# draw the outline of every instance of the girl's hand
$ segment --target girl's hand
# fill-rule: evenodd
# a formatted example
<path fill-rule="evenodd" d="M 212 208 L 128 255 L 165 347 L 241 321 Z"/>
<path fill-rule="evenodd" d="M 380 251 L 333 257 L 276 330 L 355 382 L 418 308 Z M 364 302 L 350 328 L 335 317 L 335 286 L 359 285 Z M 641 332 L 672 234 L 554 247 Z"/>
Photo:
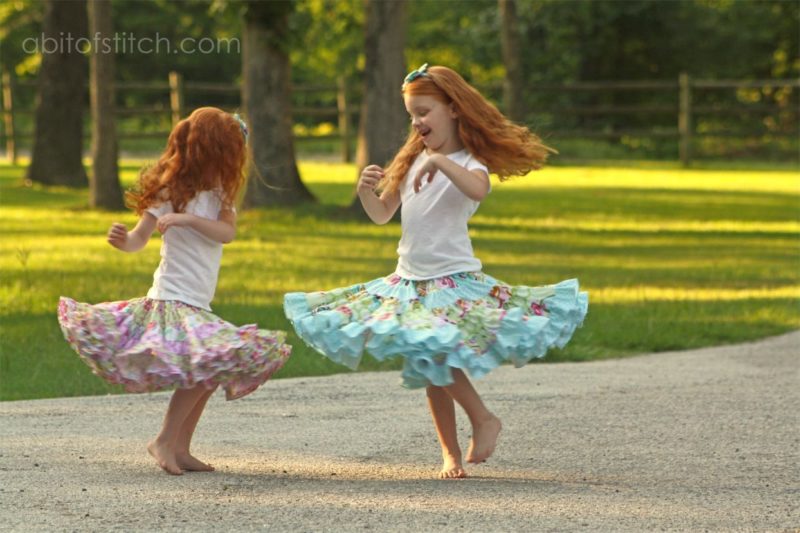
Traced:
<path fill-rule="evenodd" d="M 440 170 L 436 162 L 437 160 L 435 154 L 427 159 L 418 172 L 414 179 L 413 184 L 414 191 L 417 193 L 421 190 L 423 180 L 425 180 L 429 183 L 432 181 L 436 173 Z"/>
<path fill-rule="evenodd" d="M 384 173 L 382 168 L 376 165 L 369 165 L 363 169 L 358 182 L 357 188 L 357 192 L 367 191 L 374 192 L 377 185 L 384 177 Z"/>
<path fill-rule="evenodd" d="M 107 237 L 107 242 L 114 247 L 124 251 L 128 240 L 128 232 L 127 227 L 123 224 L 117 223 L 113 223 L 108 232 Z"/>
<path fill-rule="evenodd" d="M 189 216 L 183 213 L 168 213 L 158 218 L 157 227 L 158 231 L 163 235 L 170 227 L 177 226 L 187 226 L 190 222 Z"/>

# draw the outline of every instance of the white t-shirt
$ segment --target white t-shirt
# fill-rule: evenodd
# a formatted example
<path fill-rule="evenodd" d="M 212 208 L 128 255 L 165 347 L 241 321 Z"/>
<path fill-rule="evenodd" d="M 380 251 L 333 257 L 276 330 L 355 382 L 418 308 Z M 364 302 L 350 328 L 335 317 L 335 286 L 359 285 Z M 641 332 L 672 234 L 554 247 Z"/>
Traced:
<path fill-rule="evenodd" d="M 147 294 L 148 298 L 159 300 L 176 300 L 211 311 L 210 303 L 214 296 L 222 254 L 222 243 L 210 239 L 192 228 L 184 226 L 172 226 L 162 235 L 161 261 L 154 275 L 153 284 Z M 214 191 L 201 191 L 186 205 L 185 213 L 217 221 L 223 203 L 218 193 Z M 157 218 L 173 211 L 172 204 L 168 201 L 146 210 Z"/>
<path fill-rule="evenodd" d="M 400 186 L 402 236 L 397 250 L 399 257 L 396 274 L 404 278 L 413 280 L 428 279 L 463 272 L 481 271 L 481 261 L 474 256 L 468 232 L 467 222 L 479 207 L 479 202 L 469 198 L 462 192 L 439 170 L 429 184 L 425 178 L 418 194 L 413 189 L 413 181 L 419 169 L 429 157 L 423 150 L 417 157 Z M 446 156 L 468 170 L 482 170 L 488 174 L 488 168 L 465 149 Z"/>

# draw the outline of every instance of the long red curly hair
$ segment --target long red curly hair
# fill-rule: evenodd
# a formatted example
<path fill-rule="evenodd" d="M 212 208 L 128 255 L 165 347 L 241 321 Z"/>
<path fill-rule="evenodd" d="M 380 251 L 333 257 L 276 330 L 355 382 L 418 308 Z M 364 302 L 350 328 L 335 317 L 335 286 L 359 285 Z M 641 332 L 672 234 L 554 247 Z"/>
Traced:
<path fill-rule="evenodd" d="M 443 66 L 428 67 L 425 74 L 404 85 L 402 91 L 403 95 L 418 95 L 431 96 L 446 104 L 452 104 L 458 118 L 458 132 L 460 139 L 470 153 L 503 181 L 512 176 L 522 176 L 543 166 L 549 154 L 558 152 L 542 143 L 541 139 L 527 128 L 512 122 L 453 70 Z M 385 170 L 385 176 L 380 185 L 384 192 L 392 193 L 398 190 L 414 160 L 425 149 L 422 137 L 413 127 L 405 143 Z"/>
<path fill-rule="evenodd" d="M 169 200 L 175 212 L 182 213 L 192 198 L 201 191 L 219 190 L 224 208 L 234 207 L 239 192 L 244 184 L 247 153 L 245 138 L 239 122 L 231 115 L 215 107 L 203 107 L 197 109 L 175 126 L 169 136 L 166 148 L 155 165 L 142 169 L 136 189 L 127 193 L 127 204 L 140 215 L 148 208 Z"/>

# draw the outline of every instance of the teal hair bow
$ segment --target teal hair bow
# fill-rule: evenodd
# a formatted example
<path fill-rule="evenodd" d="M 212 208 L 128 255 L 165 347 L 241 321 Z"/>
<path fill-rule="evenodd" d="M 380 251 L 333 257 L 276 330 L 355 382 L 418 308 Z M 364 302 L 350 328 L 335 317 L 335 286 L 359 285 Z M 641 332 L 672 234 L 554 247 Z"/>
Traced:
<path fill-rule="evenodd" d="M 426 63 L 414 70 L 407 75 L 404 80 L 403 87 L 412 82 L 418 78 L 424 76 L 428 76 L 427 71 L 428 67 L 428 63 Z"/>
<path fill-rule="evenodd" d="M 233 118 L 238 122 L 243 135 L 245 140 L 246 143 L 248 138 L 249 132 L 247 126 L 247 125 L 244 121 L 239 115 L 240 114 L 236 113 L 234 115 L 233 113 Z"/>

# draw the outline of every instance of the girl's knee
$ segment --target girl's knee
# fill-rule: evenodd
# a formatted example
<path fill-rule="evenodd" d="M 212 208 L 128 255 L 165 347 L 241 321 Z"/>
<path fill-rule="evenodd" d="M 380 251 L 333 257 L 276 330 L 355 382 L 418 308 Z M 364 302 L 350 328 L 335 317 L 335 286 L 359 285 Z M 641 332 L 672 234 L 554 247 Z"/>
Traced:
<path fill-rule="evenodd" d="M 446 392 L 442 387 L 434 385 L 428 385 L 426 388 L 426 393 L 428 397 L 433 397 L 438 396 L 444 394 L 446 394 Z"/>

